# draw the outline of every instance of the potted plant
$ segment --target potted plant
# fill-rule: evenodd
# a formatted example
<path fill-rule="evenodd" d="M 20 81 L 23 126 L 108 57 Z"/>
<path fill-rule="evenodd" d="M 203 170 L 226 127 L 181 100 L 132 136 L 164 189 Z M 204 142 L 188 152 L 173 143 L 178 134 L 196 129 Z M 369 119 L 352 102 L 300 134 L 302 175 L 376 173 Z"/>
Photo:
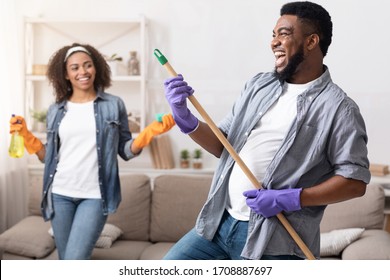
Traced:
<path fill-rule="evenodd" d="M 182 151 L 181 149 L 180 156 L 180 167 L 183 168 L 189 168 L 190 162 L 189 155 L 189 151 L 187 149 L 183 149 Z"/>
<path fill-rule="evenodd" d="M 200 149 L 196 149 L 194 150 L 193 159 L 193 168 L 196 169 L 201 169 L 202 167 L 202 150 Z"/>
<path fill-rule="evenodd" d="M 119 56 L 115 53 L 110 56 L 104 56 L 107 62 L 110 67 L 111 73 L 114 77 L 115 76 L 118 74 L 118 62 L 122 61 L 123 59 L 123 58 Z"/>
<path fill-rule="evenodd" d="M 36 128 L 37 132 L 44 132 L 45 130 L 46 123 L 47 109 L 40 111 L 32 111 L 31 115 L 32 117 L 36 122 Z"/>

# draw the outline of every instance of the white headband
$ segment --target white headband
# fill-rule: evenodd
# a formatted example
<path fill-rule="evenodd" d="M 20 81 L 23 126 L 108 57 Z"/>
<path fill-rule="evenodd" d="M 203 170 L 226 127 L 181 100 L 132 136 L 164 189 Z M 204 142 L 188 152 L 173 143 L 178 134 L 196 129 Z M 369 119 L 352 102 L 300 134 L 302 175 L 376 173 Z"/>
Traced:
<path fill-rule="evenodd" d="M 70 55 L 74 53 L 75 52 L 79 52 L 79 51 L 87 53 L 89 55 L 91 55 L 89 51 L 85 48 L 81 46 L 76 46 L 74 47 L 73 47 L 69 49 L 68 50 L 65 56 L 64 62 L 66 62 L 66 61 Z"/>

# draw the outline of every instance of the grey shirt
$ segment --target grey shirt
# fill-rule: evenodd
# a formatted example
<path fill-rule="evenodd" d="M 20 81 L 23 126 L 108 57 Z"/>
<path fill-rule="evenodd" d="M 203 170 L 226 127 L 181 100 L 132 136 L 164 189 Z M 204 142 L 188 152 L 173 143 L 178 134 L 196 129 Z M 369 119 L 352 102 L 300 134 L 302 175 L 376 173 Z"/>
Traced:
<path fill-rule="evenodd" d="M 297 97 L 297 115 L 280 147 L 268 167 L 262 184 L 265 189 L 279 189 L 285 186 L 292 188 L 308 188 L 318 184 L 336 175 L 363 181 L 368 184 L 370 180 L 369 163 L 367 156 L 367 138 L 365 124 L 358 107 L 337 85 L 332 82 L 329 71 L 325 65 L 325 72 L 308 89 Z M 220 122 L 219 127 L 227 136 L 228 140 L 238 153 L 246 142 L 251 131 L 266 112 L 282 94 L 283 86 L 271 73 L 260 73 L 246 83 L 245 87 L 229 114 Z M 305 258 L 304 254 L 276 217 L 266 219 L 252 211 L 250 216 L 247 241 L 242 253 L 242 257 L 248 259 L 260 259 L 263 254 L 276 255 L 295 255 Z M 196 230 L 200 235 L 209 240 L 213 238 L 227 204 L 229 179 L 234 161 L 225 149 L 217 166 L 208 198 L 197 219 Z M 326 206 L 306 207 L 298 211 L 283 213 L 297 233 L 317 259 L 319 258 L 320 246 L 320 231 L 319 226 Z"/>

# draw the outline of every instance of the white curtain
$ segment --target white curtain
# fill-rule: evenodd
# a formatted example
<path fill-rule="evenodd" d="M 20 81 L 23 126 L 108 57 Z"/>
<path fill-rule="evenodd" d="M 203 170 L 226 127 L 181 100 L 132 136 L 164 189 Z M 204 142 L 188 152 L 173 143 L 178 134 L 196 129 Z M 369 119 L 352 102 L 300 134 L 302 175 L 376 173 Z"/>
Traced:
<path fill-rule="evenodd" d="M 27 160 L 27 155 L 20 159 L 13 159 L 8 156 L 8 148 L 10 141 L 9 126 L 9 122 L 11 114 L 24 115 L 24 98 L 23 94 L 24 90 L 23 73 L 23 37 L 22 18 L 16 14 L 16 4 L 14 0 L 0 0 L 0 233 L 2 232 L 17 222 L 27 214 L 27 185 L 28 181 Z"/>

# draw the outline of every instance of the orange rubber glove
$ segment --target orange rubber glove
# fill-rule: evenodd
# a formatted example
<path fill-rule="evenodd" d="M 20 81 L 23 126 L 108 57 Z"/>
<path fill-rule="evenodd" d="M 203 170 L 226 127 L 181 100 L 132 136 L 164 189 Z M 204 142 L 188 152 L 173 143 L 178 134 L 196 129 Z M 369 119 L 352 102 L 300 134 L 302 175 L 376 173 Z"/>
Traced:
<path fill-rule="evenodd" d="M 162 122 L 154 121 L 143 130 L 134 141 L 135 146 L 141 149 L 148 145 L 152 140 L 154 136 L 156 136 L 166 132 L 170 130 L 175 124 L 172 114 L 167 114 L 162 117 Z"/>
<path fill-rule="evenodd" d="M 41 150 L 43 146 L 42 142 L 31 133 L 27 128 L 26 122 L 22 116 L 16 116 L 11 118 L 10 123 L 10 131 L 11 135 L 14 131 L 17 131 L 24 139 L 24 143 L 25 147 L 30 154 L 34 154 Z"/>

